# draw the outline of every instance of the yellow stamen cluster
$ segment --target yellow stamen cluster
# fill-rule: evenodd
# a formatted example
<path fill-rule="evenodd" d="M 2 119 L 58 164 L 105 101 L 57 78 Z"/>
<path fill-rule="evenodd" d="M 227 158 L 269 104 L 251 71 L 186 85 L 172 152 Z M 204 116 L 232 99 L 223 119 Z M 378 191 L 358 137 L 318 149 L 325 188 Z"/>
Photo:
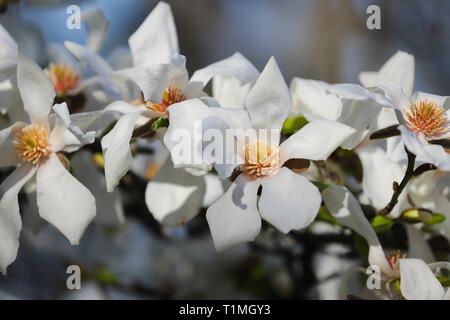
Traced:
<path fill-rule="evenodd" d="M 418 133 L 422 133 L 428 138 L 438 138 L 442 135 L 450 131 L 450 124 L 445 113 L 444 109 L 440 107 L 436 104 L 432 102 L 429 102 L 426 100 L 414 103 L 414 106 L 410 106 L 410 110 L 405 113 L 407 119 L 406 126 L 412 131 Z"/>
<path fill-rule="evenodd" d="M 394 270 L 394 268 L 397 262 L 401 259 L 402 259 L 406 258 L 406 254 L 401 254 L 400 250 L 395 252 L 395 251 L 388 254 L 387 253 L 386 257 L 391 268 L 392 269 Z"/>
<path fill-rule="evenodd" d="M 146 104 L 149 109 L 155 111 L 159 113 L 164 114 L 166 113 L 166 110 L 170 105 L 184 101 L 186 98 L 181 89 L 175 86 L 171 86 L 170 83 L 167 88 L 163 93 L 162 98 L 160 103 L 148 102 Z"/>
<path fill-rule="evenodd" d="M 43 158 L 47 157 L 49 153 L 49 146 L 47 137 L 47 133 L 45 129 L 42 125 L 33 124 L 25 127 L 19 132 L 17 134 L 13 143 L 14 148 L 16 152 L 18 158 L 25 162 L 36 164 Z"/>
<path fill-rule="evenodd" d="M 245 162 L 241 165 L 241 169 L 244 173 L 253 178 L 266 177 L 271 175 L 277 172 L 280 167 L 279 149 L 271 146 L 265 143 L 257 142 L 246 145 L 245 156 Z"/>
<path fill-rule="evenodd" d="M 79 75 L 74 69 L 69 66 L 65 64 L 57 64 L 51 63 L 48 68 L 44 70 L 46 74 L 52 82 L 57 95 L 62 95 L 66 94 L 68 90 L 73 89 L 77 87 L 79 83 Z"/>

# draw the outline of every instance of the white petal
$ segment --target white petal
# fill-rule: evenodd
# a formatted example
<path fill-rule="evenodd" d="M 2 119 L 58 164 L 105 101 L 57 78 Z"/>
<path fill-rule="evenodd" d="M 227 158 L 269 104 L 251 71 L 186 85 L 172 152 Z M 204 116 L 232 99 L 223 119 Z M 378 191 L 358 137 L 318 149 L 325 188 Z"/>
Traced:
<path fill-rule="evenodd" d="M 256 80 L 259 74 L 258 70 L 241 54 L 237 52 L 231 56 L 227 58 L 214 63 L 204 68 L 197 70 L 192 76 L 190 80 L 192 82 L 200 82 L 203 88 L 214 76 L 227 76 L 232 77 L 236 79 L 242 84 Z"/>
<path fill-rule="evenodd" d="M 112 130 L 108 134 L 104 136 L 101 142 L 105 163 L 105 173 L 107 188 L 108 192 L 112 192 L 119 183 L 120 179 L 128 172 L 132 165 L 132 156 L 130 148 L 130 142 L 135 124 L 141 113 L 137 112 L 135 113 L 125 114 L 120 118 Z"/>
<path fill-rule="evenodd" d="M 148 183 L 145 195 L 146 203 L 150 211 L 159 222 L 170 227 L 178 227 L 183 225 L 197 214 L 201 210 L 204 195 L 206 190 L 206 186 L 203 177 L 195 177 L 188 173 L 183 169 L 174 169 L 171 159 L 167 159 L 165 163 L 152 180 Z"/>
<path fill-rule="evenodd" d="M 69 41 L 65 41 L 64 45 L 76 58 L 85 63 L 92 69 L 99 78 L 100 82 L 108 94 L 109 94 L 117 98 L 121 97 L 121 92 L 119 90 L 111 80 L 111 76 L 113 69 L 109 65 L 101 56 L 96 54 L 85 47 L 75 43 Z"/>
<path fill-rule="evenodd" d="M 301 175 L 293 172 L 289 168 L 282 167 L 274 176 L 260 180 L 263 188 L 259 204 L 259 209 L 262 218 L 267 221 L 282 232 L 287 233 L 292 230 L 297 230 L 307 227 L 316 217 L 320 207 L 322 199 L 318 188 Z"/>
<path fill-rule="evenodd" d="M 212 88 L 213 96 L 219 103 L 222 107 L 227 108 L 245 108 L 244 102 L 246 97 L 252 86 L 251 82 L 241 85 L 240 81 L 233 77 L 217 76 L 213 78 L 212 84 Z"/>
<path fill-rule="evenodd" d="M 14 40 L 8 33 L 4 27 L 0 23 L 0 42 L 2 45 L 0 48 L 0 72 L 2 72 L 16 66 L 18 57 L 18 45 Z"/>
<path fill-rule="evenodd" d="M 259 181 L 248 181 L 244 175 L 240 175 L 230 187 L 227 192 L 212 205 L 207 211 L 206 216 L 213 239 L 216 250 L 220 252 L 225 250 L 230 247 L 243 242 L 253 241 L 260 232 L 261 224 L 261 219 L 257 207 L 257 191 L 260 185 Z"/>
<path fill-rule="evenodd" d="M 140 67 L 129 67 L 131 68 L 127 68 L 114 71 L 111 76 L 115 79 L 119 80 L 120 81 L 125 81 L 129 79 L 133 81 L 139 88 L 139 89 L 142 93 L 144 90 L 144 86 L 146 75 L 146 68 Z"/>
<path fill-rule="evenodd" d="M 397 112 L 397 114 L 399 110 L 401 112 L 408 111 L 411 104 L 410 98 L 406 95 L 398 84 L 394 82 L 388 82 L 378 87 L 384 91 L 386 97 L 392 102 L 392 106 Z M 397 116 L 399 122 L 403 121 L 403 115 Z"/>
<path fill-rule="evenodd" d="M 315 160 L 326 160 L 333 151 L 340 145 L 351 135 L 356 131 L 354 129 L 343 124 L 323 119 L 316 119 L 309 123 L 293 135 L 280 145 L 280 158 L 281 164 L 290 159 L 297 158 Z"/>
<path fill-rule="evenodd" d="M 27 125 L 22 122 L 18 122 L 13 125 L 0 131 L 0 167 L 5 167 L 12 166 L 18 163 L 18 159 L 15 152 L 13 142 L 17 133 L 23 129 Z"/>
<path fill-rule="evenodd" d="M 293 112 L 300 113 L 307 119 L 310 121 L 316 117 L 320 117 L 326 119 L 336 121 L 340 115 L 342 110 L 342 102 L 337 96 L 326 91 L 330 85 L 321 81 L 303 79 L 301 78 L 293 78 L 290 87 L 294 103 Z"/>
<path fill-rule="evenodd" d="M 411 96 L 413 91 L 415 71 L 414 56 L 402 51 L 398 51 L 384 64 L 378 72 L 362 72 L 359 76 L 360 82 L 366 87 L 375 87 L 383 84 L 389 81 L 397 82 L 408 96 Z"/>
<path fill-rule="evenodd" d="M 87 41 L 86 45 L 91 51 L 96 53 L 100 51 L 106 38 L 108 32 L 109 26 L 109 22 L 105 16 L 102 10 L 98 8 L 96 8 L 89 10 L 83 10 L 81 16 L 82 22 L 86 25 L 87 31 Z"/>
<path fill-rule="evenodd" d="M 450 154 L 448 154 L 442 146 L 434 144 L 423 143 L 417 138 L 416 134 L 407 129 L 404 125 L 401 125 L 397 128 L 400 130 L 402 138 L 406 148 L 412 153 L 417 156 L 416 161 L 424 163 L 432 163 L 438 168 L 444 171 L 450 171 Z"/>
<path fill-rule="evenodd" d="M 434 262 L 435 260 L 433 253 L 430 247 L 425 239 L 422 231 L 413 224 L 405 224 L 405 229 L 406 227 L 408 237 L 409 249 L 407 255 L 408 258 L 417 258 L 422 260 L 428 263 Z"/>
<path fill-rule="evenodd" d="M 28 59 L 28 58 L 20 54 L 17 69 L 17 78 L 18 86 L 25 110 L 33 123 L 40 123 L 44 125 L 48 125 L 48 116 L 56 94 L 55 93 L 53 85 L 49 79 L 36 63 Z"/>
<path fill-rule="evenodd" d="M 172 55 L 179 52 L 177 33 L 171 9 L 167 3 L 160 1 L 137 30 L 129 39 L 129 44 L 133 57 L 134 65 L 142 67 L 144 66 L 148 66 L 153 63 L 169 63 Z"/>
<path fill-rule="evenodd" d="M 278 66 L 276 60 L 272 56 L 245 100 L 245 104 L 250 115 L 252 126 L 256 129 L 281 129 L 285 120 L 291 109 L 293 104 L 289 90 Z"/>
<path fill-rule="evenodd" d="M 394 276 L 394 273 L 387 261 L 377 236 L 374 230 L 364 214 L 357 200 L 345 187 L 335 185 L 331 185 L 322 192 L 322 197 L 331 215 L 340 223 L 356 232 L 367 240 L 369 247 L 369 255 L 368 259 L 370 264 L 379 266 L 383 273 L 387 274 L 389 276 Z"/>
<path fill-rule="evenodd" d="M 403 177 L 407 167 L 401 166 L 396 162 L 389 160 L 386 153 L 382 148 L 375 146 L 369 146 L 357 149 L 357 153 L 361 161 L 363 170 L 363 177 L 362 184 L 364 192 L 370 201 L 370 204 L 378 210 L 383 208 L 387 205 L 391 198 L 393 193 L 393 182 L 395 181 L 400 182 Z"/>
<path fill-rule="evenodd" d="M 409 300 L 439 300 L 443 299 L 445 293 L 444 289 L 431 270 L 423 260 L 417 259 L 399 259 L 401 277 L 400 288 L 402 295 Z"/>
<path fill-rule="evenodd" d="M 37 202 L 40 216 L 63 233 L 73 245 L 78 244 L 86 228 L 94 218 L 96 213 L 96 209 L 95 200 L 90 191 L 77 180 L 67 171 L 58 158 L 53 152 L 49 158 L 39 168 L 36 175 L 37 193 Z"/>
<path fill-rule="evenodd" d="M 27 165 L 23 165 L 19 167 L 4 180 L 0 186 L 0 272 L 6 275 L 6 269 L 16 258 L 17 252 L 19 245 L 19 237 L 22 226 L 19 210 L 18 194 L 23 185 L 33 176 L 37 169 Z"/>
<path fill-rule="evenodd" d="M 121 193 L 117 189 L 112 193 L 108 193 L 106 190 L 106 181 L 103 173 L 95 167 L 92 154 L 85 150 L 79 150 L 70 160 L 72 169 L 74 174 L 82 184 L 88 188 L 95 198 L 97 210 L 95 221 L 103 225 L 112 226 L 116 226 L 125 222 Z"/>
<path fill-rule="evenodd" d="M 431 102 L 437 104 L 446 110 L 450 109 L 450 98 L 447 96 L 441 96 L 433 94 L 418 91 L 418 92 L 414 93 L 411 100 L 414 102 L 426 101 Z"/>
<path fill-rule="evenodd" d="M 54 110 L 56 117 L 56 121 L 55 126 L 50 135 L 49 142 L 53 152 L 58 152 L 66 147 L 75 145 L 79 146 L 93 143 L 95 139 L 95 132 L 92 131 L 85 134 L 78 126 L 76 123 L 71 120 L 67 106 L 65 102 L 60 104 L 55 104 L 52 109 Z"/>
<path fill-rule="evenodd" d="M 207 174 L 203 176 L 206 184 L 206 191 L 203 198 L 203 208 L 207 208 L 210 206 L 222 196 L 226 190 L 230 187 L 231 183 L 229 180 L 223 180 L 219 179 L 217 175 L 211 174 Z"/>

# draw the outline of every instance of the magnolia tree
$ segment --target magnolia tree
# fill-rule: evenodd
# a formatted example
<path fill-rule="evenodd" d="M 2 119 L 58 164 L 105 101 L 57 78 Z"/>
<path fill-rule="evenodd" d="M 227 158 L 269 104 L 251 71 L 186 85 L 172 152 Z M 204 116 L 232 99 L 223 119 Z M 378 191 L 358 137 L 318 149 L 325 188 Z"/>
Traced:
<path fill-rule="evenodd" d="M 14 39 L 0 25 L 0 64 L 2 127 L 0 134 L 0 166 L 10 169 L 0 185 L 0 270 L 6 277 L 8 268 L 15 261 L 21 240 L 21 192 L 36 199 L 26 203 L 44 220 L 60 231 L 73 245 L 77 245 L 90 224 L 121 226 L 126 222 L 122 198 L 131 194 L 141 196 L 151 215 L 147 218 L 167 228 L 187 227 L 197 215 L 203 215 L 218 255 L 244 242 L 253 250 L 269 255 L 277 252 L 291 261 L 299 257 L 293 244 L 280 246 L 284 240 L 316 247 L 339 243 L 358 255 L 349 255 L 346 267 L 339 266 L 339 295 L 341 299 L 450 299 L 449 255 L 450 217 L 450 98 L 419 91 L 413 94 L 415 64 L 413 55 L 398 51 L 377 71 L 360 72 L 360 84 L 334 84 L 294 77 L 289 87 L 273 56 L 261 71 L 238 52 L 188 75 L 186 57 L 180 54 L 176 29 L 170 6 L 160 1 L 130 38 L 126 58 L 99 56 L 109 25 L 100 9 L 82 12 L 82 20 L 89 28 L 87 44 L 65 42 L 63 46 L 51 43 L 46 50 L 50 64 L 43 69 L 25 55 Z M 212 81 L 212 94 L 204 88 Z M 293 276 L 292 286 L 302 288 Z"/>

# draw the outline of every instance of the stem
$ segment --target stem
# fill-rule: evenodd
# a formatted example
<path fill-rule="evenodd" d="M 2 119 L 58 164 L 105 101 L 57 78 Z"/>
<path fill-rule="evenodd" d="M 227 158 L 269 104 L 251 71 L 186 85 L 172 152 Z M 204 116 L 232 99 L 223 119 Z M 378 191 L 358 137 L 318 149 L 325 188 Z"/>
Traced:
<path fill-rule="evenodd" d="M 416 156 L 410 152 L 405 148 L 408 158 L 408 164 L 407 169 L 403 178 L 400 184 L 394 182 L 393 186 L 394 192 L 390 201 L 386 207 L 375 214 L 384 216 L 390 213 L 395 206 L 398 202 L 398 198 L 410 180 L 411 178 L 415 177 L 414 166 Z"/>

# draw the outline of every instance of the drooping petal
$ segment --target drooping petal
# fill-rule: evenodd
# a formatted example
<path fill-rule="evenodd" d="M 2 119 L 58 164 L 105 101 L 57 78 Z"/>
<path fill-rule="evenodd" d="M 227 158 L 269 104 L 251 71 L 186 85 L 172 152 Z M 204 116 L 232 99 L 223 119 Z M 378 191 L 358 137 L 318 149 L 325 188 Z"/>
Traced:
<path fill-rule="evenodd" d="M 42 124 L 48 126 L 48 116 L 56 94 L 53 85 L 50 80 L 37 64 L 20 53 L 17 69 L 17 78 L 18 86 L 25 110 L 28 114 L 32 122 Z"/>
<path fill-rule="evenodd" d="M 18 194 L 23 185 L 33 176 L 37 169 L 28 165 L 23 165 L 19 167 L 4 180 L 0 186 L 0 272 L 6 275 L 7 268 L 16 258 L 19 245 L 19 237 L 22 226 L 19 210 Z"/>
<path fill-rule="evenodd" d="M 259 181 L 249 181 L 244 175 L 240 175 L 230 187 L 227 192 L 208 208 L 206 216 L 214 243 L 216 250 L 220 252 L 225 250 L 230 247 L 243 242 L 253 241 L 260 232 L 261 224 L 261 219 L 257 207 L 257 191 L 260 185 Z"/>
<path fill-rule="evenodd" d="M 86 45 L 92 52 L 97 53 L 100 51 L 106 38 L 109 28 L 110 23 L 105 16 L 102 10 L 98 8 L 95 8 L 90 10 L 83 10 L 81 16 L 82 22 L 86 25 L 87 31 L 87 41 Z"/>
<path fill-rule="evenodd" d="M 301 175 L 293 172 L 289 168 L 282 167 L 277 173 L 270 177 L 265 178 L 261 180 L 262 190 L 259 206 L 260 213 L 262 218 L 267 221 L 282 232 L 287 233 L 292 230 L 297 230 L 307 227 L 315 218 L 319 210 L 322 199 L 318 188 Z"/>
<path fill-rule="evenodd" d="M 433 253 L 429 245 L 425 239 L 422 231 L 413 224 L 405 224 L 406 229 L 408 237 L 409 248 L 407 256 L 409 258 L 417 258 L 422 260 L 427 263 L 431 263 L 435 261 Z"/>
<path fill-rule="evenodd" d="M 206 185 L 203 177 L 192 176 L 183 169 L 175 169 L 171 160 L 168 158 L 164 164 L 153 179 L 148 183 L 145 195 L 147 206 L 155 218 L 161 223 L 170 227 L 178 227 L 183 225 L 197 214 L 201 210 L 204 195 L 206 191 Z"/>
<path fill-rule="evenodd" d="M 444 171 L 450 171 L 450 154 L 446 152 L 444 148 L 440 145 L 434 144 L 422 143 L 418 138 L 415 133 L 407 129 L 404 125 L 401 125 L 397 128 L 400 130 L 402 138 L 406 148 L 412 153 L 416 155 L 416 161 L 423 163 L 432 163 L 438 168 Z"/>
<path fill-rule="evenodd" d="M 124 114 L 117 122 L 113 129 L 108 134 L 104 136 L 101 142 L 105 163 L 105 174 L 107 189 L 111 193 L 118 184 L 120 180 L 128 171 L 132 165 L 132 157 L 130 147 L 130 142 L 135 124 L 140 115 L 140 111 L 134 113 Z"/>
<path fill-rule="evenodd" d="M 377 146 L 366 146 L 368 147 L 358 148 L 356 151 L 361 161 L 363 170 L 362 184 L 365 196 L 369 199 L 371 205 L 378 210 L 384 208 L 389 202 L 392 196 L 393 192 L 392 186 L 394 181 L 400 182 L 402 179 L 406 170 L 406 167 L 401 165 L 396 162 L 389 159 L 385 151 L 381 148 Z"/>
<path fill-rule="evenodd" d="M 414 56 L 402 51 L 398 51 L 383 65 L 379 71 L 375 72 L 364 72 L 360 73 L 359 78 L 360 82 L 366 87 L 375 87 L 383 84 L 389 81 L 393 81 L 398 83 L 405 93 L 406 95 L 411 96 L 413 92 L 415 72 L 415 67 Z"/>
<path fill-rule="evenodd" d="M 428 266 L 423 260 L 417 259 L 408 259 L 399 259 L 401 279 L 400 288 L 402 295 L 409 300 L 442 300 L 445 294 L 445 291 L 441 284 Z"/>
<path fill-rule="evenodd" d="M 5 71 L 15 66 L 16 66 L 18 58 L 18 45 L 1 24 L 0 25 L 0 42 L 2 45 L 0 48 L 0 72 Z"/>
<path fill-rule="evenodd" d="M 250 115 L 252 126 L 256 129 L 281 129 L 286 118 L 291 110 L 293 103 L 289 90 L 274 57 L 271 57 L 269 61 L 246 98 L 245 104 Z"/>
<path fill-rule="evenodd" d="M 223 180 L 219 179 L 217 175 L 213 174 L 207 174 L 203 176 L 206 186 L 206 191 L 204 195 L 202 204 L 204 208 L 208 208 L 210 206 L 222 196 L 227 189 L 231 186 L 231 182 L 228 180 Z"/>
<path fill-rule="evenodd" d="M 77 180 L 69 172 L 63 165 L 55 154 L 51 153 L 48 159 L 41 165 L 37 171 L 36 179 L 37 193 L 37 202 L 40 216 L 45 220 L 54 226 L 66 236 L 72 245 L 78 244 L 86 228 L 95 217 L 96 213 L 96 207 L 95 200 L 90 191 Z"/>
<path fill-rule="evenodd" d="M 111 75 L 113 70 L 105 60 L 99 55 L 91 51 L 86 47 L 69 41 L 65 41 L 64 45 L 77 59 L 85 63 L 98 75 L 100 83 L 101 83 L 107 93 L 113 96 L 113 97 L 120 98 L 121 94 L 121 88 L 118 88 L 116 84 L 112 80 Z"/>
<path fill-rule="evenodd" d="M 0 131 L 0 167 L 5 167 L 12 166 L 18 163 L 18 159 L 15 151 L 13 142 L 17 133 L 24 128 L 26 124 L 22 122 L 18 122 L 13 125 Z"/>
<path fill-rule="evenodd" d="M 227 58 L 214 63 L 204 68 L 197 70 L 192 76 L 190 80 L 192 82 L 197 82 L 201 83 L 203 88 L 214 76 L 227 76 L 232 77 L 238 80 L 242 84 L 256 80 L 259 74 L 258 70 L 254 67 L 252 63 L 245 58 L 241 53 L 237 52 L 231 56 Z"/>
<path fill-rule="evenodd" d="M 323 119 L 316 119 L 305 126 L 280 145 L 280 162 L 283 163 L 289 159 L 298 158 L 314 160 L 326 160 L 333 151 L 340 145 L 351 135 L 356 131 L 352 128 L 340 123 Z"/>
<path fill-rule="evenodd" d="M 369 255 L 368 259 L 370 264 L 379 266 L 382 272 L 391 277 L 395 276 L 394 270 L 392 270 L 385 256 L 378 238 L 374 230 L 364 214 L 357 200 L 345 187 L 335 185 L 331 185 L 322 192 L 323 199 L 331 215 L 340 223 L 356 232 L 366 239 L 369 245 Z"/>
<path fill-rule="evenodd" d="M 165 2 L 161 1 L 156 6 L 141 25 L 129 39 L 129 44 L 133 57 L 134 65 L 141 67 L 149 66 L 154 63 L 169 63 L 171 59 L 172 55 L 179 52 L 177 33 L 170 5 Z"/>

